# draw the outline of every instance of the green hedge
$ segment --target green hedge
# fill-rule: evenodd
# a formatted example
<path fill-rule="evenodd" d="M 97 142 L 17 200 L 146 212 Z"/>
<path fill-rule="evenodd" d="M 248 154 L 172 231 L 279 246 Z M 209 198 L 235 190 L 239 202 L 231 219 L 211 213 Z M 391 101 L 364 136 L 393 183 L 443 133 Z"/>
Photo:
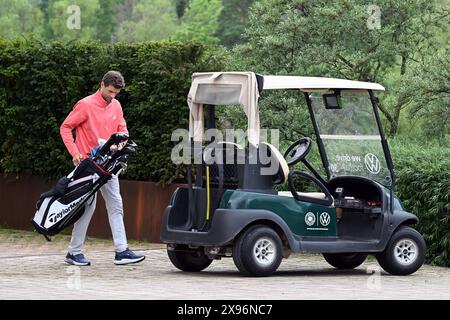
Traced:
<path fill-rule="evenodd" d="M 427 244 L 427 262 L 442 266 L 450 267 L 450 151 L 449 144 L 441 145 L 427 143 L 423 144 L 403 142 L 394 140 L 391 145 L 397 176 L 397 184 L 396 193 L 402 201 L 406 209 L 419 217 L 420 221 L 416 227 L 423 235 Z"/>
<path fill-rule="evenodd" d="M 210 48 L 197 43 L 156 42 L 128 45 L 130 44 L 105 45 L 95 42 L 75 42 L 67 44 L 57 43 L 44 44 L 33 41 L 0 41 L 0 170 L 7 174 L 29 173 L 52 179 L 68 173 L 71 167 L 70 156 L 62 143 L 59 132 L 59 126 L 78 100 L 94 92 L 98 88 L 102 75 L 110 69 L 120 70 L 125 78 L 126 86 L 119 96 L 130 133 L 139 146 L 138 154 L 130 163 L 126 178 L 130 179 L 155 181 L 166 183 L 178 177 L 181 172 L 170 161 L 170 152 L 173 146 L 170 137 L 175 128 L 187 128 L 188 112 L 186 98 L 193 72 L 222 70 L 223 54 L 216 48 Z"/>

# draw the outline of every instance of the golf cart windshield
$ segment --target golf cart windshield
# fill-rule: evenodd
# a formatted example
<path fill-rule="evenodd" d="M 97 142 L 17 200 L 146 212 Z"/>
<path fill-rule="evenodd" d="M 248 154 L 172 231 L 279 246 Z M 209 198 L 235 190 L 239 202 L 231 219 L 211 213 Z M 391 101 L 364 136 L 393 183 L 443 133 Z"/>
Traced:
<path fill-rule="evenodd" d="M 351 175 L 366 177 L 377 181 L 387 186 L 391 185 L 392 181 L 381 142 L 381 135 L 376 120 L 369 93 L 367 90 L 352 91 L 344 90 L 328 94 L 314 92 L 309 95 L 317 127 L 319 137 L 322 141 L 328 161 L 330 178 L 338 176 Z"/>

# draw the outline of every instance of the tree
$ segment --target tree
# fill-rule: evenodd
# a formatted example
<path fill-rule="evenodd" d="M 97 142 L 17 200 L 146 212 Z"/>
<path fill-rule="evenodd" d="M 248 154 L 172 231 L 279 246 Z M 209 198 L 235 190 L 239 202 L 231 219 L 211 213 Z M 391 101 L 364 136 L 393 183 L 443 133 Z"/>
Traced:
<path fill-rule="evenodd" d="M 414 0 L 401 1 L 397 0 L 387 0 L 378 6 L 373 6 L 373 1 L 355 0 L 343 0 L 331 2 L 324 0 L 262 0 L 254 3 L 250 11 L 250 23 L 245 34 L 248 43 L 237 47 L 234 53 L 240 57 L 237 66 L 265 73 L 308 75 L 313 76 L 331 76 L 384 83 L 388 93 L 381 97 L 379 106 L 388 123 L 389 134 L 394 136 L 397 132 L 401 113 L 411 105 L 411 100 L 399 90 L 408 70 L 418 63 L 427 62 L 426 57 L 439 47 L 435 34 L 448 19 L 448 9 L 439 5 L 440 1 Z"/>
<path fill-rule="evenodd" d="M 244 32 L 245 27 L 248 22 L 248 10 L 254 1 L 255 0 L 228 0 L 223 2 L 223 9 L 219 18 L 219 28 L 217 34 L 217 36 L 222 44 L 228 47 L 231 47 L 236 44 L 241 43 L 243 39 L 241 36 Z"/>
<path fill-rule="evenodd" d="M 43 16 L 40 8 L 36 5 L 33 6 L 31 2 L 27 0 L 18 0 L 14 1 L 8 0 L 0 0 L 0 37 L 9 39 L 21 36 L 31 35 L 32 34 L 37 38 L 41 38 L 43 33 L 43 27 L 42 29 Z"/>
<path fill-rule="evenodd" d="M 146 0 L 137 2 L 132 12 L 132 19 L 123 21 L 119 28 L 117 35 L 118 41 L 133 42 L 152 40 L 159 40 L 166 39 L 176 33 L 178 27 L 177 24 L 177 14 L 172 0 L 163 0 L 145 1 Z"/>
<path fill-rule="evenodd" d="M 39 7 L 43 15 L 43 38 L 46 39 L 52 39 L 53 37 L 53 32 L 50 26 L 49 22 L 50 18 L 49 13 L 49 8 L 51 4 L 52 0 L 40 0 L 39 3 Z"/>
<path fill-rule="evenodd" d="M 122 22 L 126 20 L 132 20 L 133 14 L 133 10 L 136 4 L 137 0 L 119 0 L 118 3 L 117 11 L 115 16 L 116 20 L 116 24 L 120 24 Z"/>
<path fill-rule="evenodd" d="M 99 0 L 56 0 L 50 4 L 48 8 L 49 22 L 49 26 L 51 29 L 52 39 L 64 41 L 87 39 L 95 39 L 97 32 L 97 15 L 100 11 Z"/>
<path fill-rule="evenodd" d="M 181 26 L 178 32 L 174 35 L 173 39 L 182 41 L 189 40 L 195 40 L 209 44 L 216 44 L 220 41 L 215 35 L 218 29 L 218 19 L 222 9 L 222 5 L 220 0 L 190 0 L 189 3 L 181 20 Z"/>
<path fill-rule="evenodd" d="M 99 2 L 100 10 L 96 20 L 96 39 L 97 39 L 103 42 L 112 42 L 113 33 L 115 29 L 115 14 L 117 9 L 119 5 L 122 0 L 98 0 Z"/>
<path fill-rule="evenodd" d="M 178 17 L 179 18 L 180 18 L 184 15 L 185 11 L 186 8 L 189 2 L 189 0 L 175 0 L 177 13 Z"/>
<path fill-rule="evenodd" d="M 125 0 L 59 0 L 55 1 L 51 0 L 20 0 L 16 1 L 6 0 L 0 0 L 0 5 L 3 9 L 0 13 L 0 35 L 6 38 L 23 37 L 27 37 L 31 35 L 36 38 L 42 40 L 61 40 L 66 41 L 78 39 L 96 39 L 106 42 L 111 42 L 112 35 L 115 27 L 115 16 L 118 4 Z"/>
<path fill-rule="evenodd" d="M 443 141 L 450 133 L 450 62 L 449 58 L 450 52 L 450 48 L 436 51 L 433 56 L 428 56 L 420 63 L 409 69 L 405 76 L 405 80 L 400 90 L 402 95 L 411 101 L 411 118 L 418 118 L 423 120 L 422 124 L 423 132 L 428 136 L 437 137 Z"/>

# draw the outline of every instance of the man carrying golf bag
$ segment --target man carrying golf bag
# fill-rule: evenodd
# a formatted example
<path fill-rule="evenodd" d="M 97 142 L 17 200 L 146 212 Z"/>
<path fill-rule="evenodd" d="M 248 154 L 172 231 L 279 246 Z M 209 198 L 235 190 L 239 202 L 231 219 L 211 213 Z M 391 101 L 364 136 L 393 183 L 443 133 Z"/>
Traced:
<path fill-rule="evenodd" d="M 128 133 L 120 102 L 114 98 L 125 85 L 123 77 L 118 71 L 109 71 L 103 77 L 100 89 L 95 93 L 77 102 L 73 109 L 61 125 L 60 132 L 64 143 L 73 158 L 72 160 L 75 166 L 79 166 L 83 159 L 87 159 L 93 148 L 97 146 L 101 140 L 107 140 L 114 133 Z M 145 259 L 145 256 L 134 253 L 128 247 L 123 217 L 124 213 L 117 174 L 112 173 L 108 182 L 99 188 L 105 201 L 115 249 L 114 264 L 120 265 L 139 262 Z M 90 265 L 90 261 L 85 258 L 82 252 L 82 247 L 84 243 L 88 226 L 96 206 L 96 194 L 86 202 L 83 215 L 74 225 L 69 249 L 65 261 L 70 264 L 77 265 Z M 76 138 L 74 142 L 72 133 L 73 128 L 76 132 Z M 116 148 L 116 144 L 112 144 L 106 148 Z"/>
<path fill-rule="evenodd" d="M 73 224 L 83 215 L 86 204 L 90 200 L 92 200 L 98 190 L 111 179 L 113 174 L 117 175 L 126 169 L 128 157 L 135 154 L 136 150 L 136 145 L 125 133 L 114 133 L 103 147 L 94 148 L 89 159 L 85 159 L 68 175 L 60 179 L 52 189 L 42 194 L 36 205 L 36 212 L 32 222 L 38 232 L 44 235 L 47 240 L 51 241 L 49 236 L 57 234 L 67 227 Z"/>

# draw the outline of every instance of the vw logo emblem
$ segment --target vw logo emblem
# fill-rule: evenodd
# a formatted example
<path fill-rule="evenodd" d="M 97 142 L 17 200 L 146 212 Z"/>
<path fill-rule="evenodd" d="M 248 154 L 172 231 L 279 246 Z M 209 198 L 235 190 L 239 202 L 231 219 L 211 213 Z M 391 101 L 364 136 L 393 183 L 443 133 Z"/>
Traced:
<path fill-rule="evenodd" d="M 381 165 L 379 159 L 374 154 L 370 153 L 368 153 L 367 155 L 366 153 L 364 160 L 366 167 L 369 172 L 373 174 L 377 174 L 379 173 L 381 169 Z"/>
<path fill-rule="evenodd" d="M 316 220 L 315 214 L 311 212 L 308 212 L 305 216 L 305 223 L 309 226 L 315 225 L 314 224 Z"/>
<path fill-rule="evenodd" d="M 327 212 L 323 212 L 323 214 L 322 212 L 319 218 L 320 222 L 323 226 L 328 226 L 330 222 L 330 216 Z"/>

